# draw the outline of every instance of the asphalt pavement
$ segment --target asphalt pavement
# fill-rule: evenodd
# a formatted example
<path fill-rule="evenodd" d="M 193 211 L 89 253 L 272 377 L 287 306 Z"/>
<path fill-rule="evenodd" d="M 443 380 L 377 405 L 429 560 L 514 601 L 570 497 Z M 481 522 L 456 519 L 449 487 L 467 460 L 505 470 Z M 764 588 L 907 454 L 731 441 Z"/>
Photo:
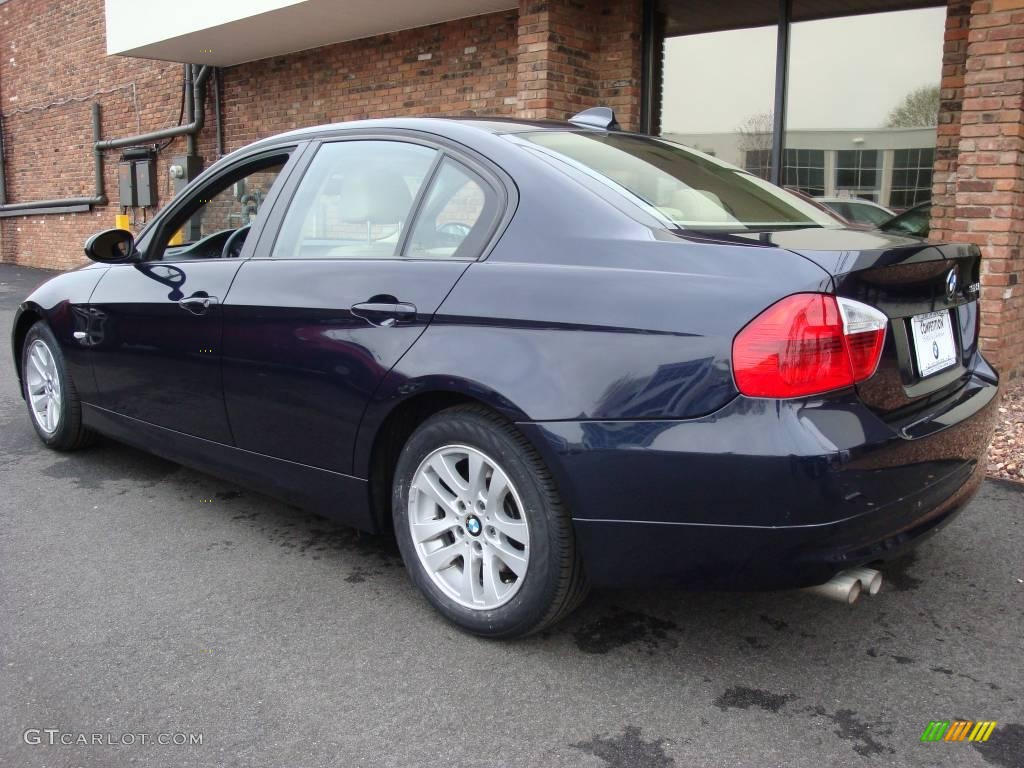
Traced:
<path fill-rule="evenodd" d="M 85 452 L 59 455 L 38 443 L 18 391 L 6 340 L 17 304 L 50 273 L 0 264 L 0 328 L 4 328 L 0 375 L 0 765 L 21 768 L 40 766 L 452 766 L 624 768 L 722 766 L 1001 766 L 1024 766 L 1024 486 L 990 480 L 956 522 L 887 570 L 883 591 L 850 607 L 802 593 L 598 592 L 562 625 L 517 643 L 486 641 L 464 635 L 435 614 L 409 583 L 393 542 L 363 535 L 240 487 L 106 440 Z M 998 724 L 985 744 L 919 741 L 930 720 L 995 720 Z"/>

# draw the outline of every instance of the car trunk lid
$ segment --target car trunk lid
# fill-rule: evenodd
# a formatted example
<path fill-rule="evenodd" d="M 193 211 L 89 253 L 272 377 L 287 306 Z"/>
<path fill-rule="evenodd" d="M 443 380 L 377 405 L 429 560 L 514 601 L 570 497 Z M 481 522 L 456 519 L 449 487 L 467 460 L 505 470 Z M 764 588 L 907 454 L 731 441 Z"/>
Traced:
<path fill-rule="evenodd" d="M 832 274 L 835 293 L 878 308 L 891 320 L 877 374 L 858 385 L 858 394 L 867 405 L 891 418 L 901 418 L 954 391 L 964 384 L 976 357 L 979 330 L 978 299 L 980 291 L 980 251 L 975 245 L 934 243 L 882 232 L 841 229 L 810 228 L 770 233 L 772 243 L 807 258 Z"/>

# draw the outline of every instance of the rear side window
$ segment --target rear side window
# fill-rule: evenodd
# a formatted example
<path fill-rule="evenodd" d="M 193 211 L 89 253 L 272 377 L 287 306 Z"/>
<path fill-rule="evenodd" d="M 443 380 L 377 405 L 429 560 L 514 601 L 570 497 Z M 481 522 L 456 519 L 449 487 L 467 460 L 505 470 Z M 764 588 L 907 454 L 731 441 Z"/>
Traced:
<path fill-rule="evenodd" d="M 489 223 L 487 185 L 475 174 L 451 159 L 445 159 L 433 180 L 410 237 L 406 255 L 413 258 L 458 258 L 475 256 L 473 245 L 479 239 L 475 236 Z"/>
<path fill-rule="evenodd" d="M 324 144 L 320 147 L 304 176 L 288 209 L 272 253 L 273 258 L 349 258 L 376 259 L 397 257 L 403 236 L 412 216 L 414 202 L 437 156 L 437 150 L 408 142 L 380 140 L 354 140 Z"/>
<path fill-rule="evenodd" d="M 816 226 L 835 227 L 837 222 L 815 206 L 786 191 L 729 164 L 674 143 L 649 137 L 611 132 L 538 131 L 518 133 L 513 140 L 525 141 L 549 160 L 599 180 L 674 227 L 696 229 L 737 230 Z"/>

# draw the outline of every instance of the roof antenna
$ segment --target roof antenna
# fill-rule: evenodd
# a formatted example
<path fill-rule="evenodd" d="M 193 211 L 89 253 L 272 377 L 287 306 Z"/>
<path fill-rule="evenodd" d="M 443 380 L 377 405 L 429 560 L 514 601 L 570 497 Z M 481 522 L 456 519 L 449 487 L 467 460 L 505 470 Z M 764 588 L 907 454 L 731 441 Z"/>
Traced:
<path fill-rule="evenodd" d="M 573 124 L 585 128 L 592 128 L 610 131 L 617 131 L 622 129 L 617 121 L 613 110 L 609 107 L 602 106 L 587 109 L 576 114 L 567 121 Z"/>

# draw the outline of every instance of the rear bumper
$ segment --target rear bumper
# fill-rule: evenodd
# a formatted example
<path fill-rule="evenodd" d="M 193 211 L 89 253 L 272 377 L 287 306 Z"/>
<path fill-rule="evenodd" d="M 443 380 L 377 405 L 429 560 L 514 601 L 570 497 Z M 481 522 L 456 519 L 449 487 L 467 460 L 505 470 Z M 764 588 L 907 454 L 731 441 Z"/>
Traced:
<path fill-rule="evenodd" d="M 692 421 L 550 422 L 520 425 L 546 459 L 573 514 L 576 534 L 591 580 L 598 585 L 677 585 L 713 589 L 787 588 L 822 583 L 841 569 L 897 556 L 942 527 L 969 501 L 983 478 L 983 458 L 994 425 L 998 386 L 985 378 L 974 377 L 962 389 L 908 425 L 886 424 L 851 393 L 814 401 L 773 401 L 738 398 L 714 414 Z"/>

